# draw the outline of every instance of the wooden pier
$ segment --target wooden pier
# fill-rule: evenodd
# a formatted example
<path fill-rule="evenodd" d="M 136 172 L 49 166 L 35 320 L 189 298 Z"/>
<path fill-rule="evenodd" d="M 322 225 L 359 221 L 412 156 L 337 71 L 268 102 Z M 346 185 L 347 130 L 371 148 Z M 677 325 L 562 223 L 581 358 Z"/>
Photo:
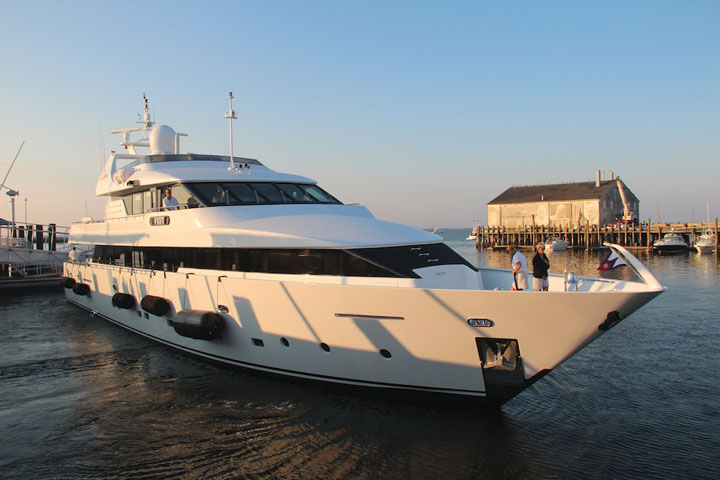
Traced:
<path fill-rule="evenodd" d="M 619 224 L 613 224 L 602 226 L 586 224 L 573 226 L 551 227 L 540 225 L 529 225 L 522 227 L 488 226 L 477 226 L 472 230 L 476 233 L 475 249 L 489 248 L 493 249 L 504 248 L 509 245 L 514 245 L 531 248 L 539 242 L 555 236 L 568 241 L 568 249 L 584 249 L 588 250 L 602 248 L 605 242 L 622 245 L 629 249 L 652 249 L 653 243 L 671 231 L 682 235 L 689 244 L 693 245 L 696 239 L 707 230 L 714 232 L 715 236 L 715 255 L 718 251 L 718 218 L 716 217 L 714 223 L 653 223 L 649 221 L 644 224 L 633 225 Z"/>

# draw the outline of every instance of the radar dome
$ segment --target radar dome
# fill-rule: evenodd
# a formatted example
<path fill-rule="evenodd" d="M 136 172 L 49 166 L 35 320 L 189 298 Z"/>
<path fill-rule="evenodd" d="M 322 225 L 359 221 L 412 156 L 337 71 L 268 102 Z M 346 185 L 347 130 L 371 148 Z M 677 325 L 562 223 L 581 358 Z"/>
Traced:
<path fill-rule="evenodd" d="M 171 154 L 175 153 L 175 146 L 176 132 L 170 126 L 164 125 L 157 125 L 150 131 L 149 140 L 151 154 Z"/>

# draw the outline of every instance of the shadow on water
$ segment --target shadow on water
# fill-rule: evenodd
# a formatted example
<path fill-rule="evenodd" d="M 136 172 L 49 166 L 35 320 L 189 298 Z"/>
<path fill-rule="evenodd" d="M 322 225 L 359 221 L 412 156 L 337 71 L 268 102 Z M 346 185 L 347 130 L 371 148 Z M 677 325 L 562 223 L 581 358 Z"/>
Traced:
<path fill-rule="evenodd" d="M 67 304 L 61 294 L 16 297 L 0 304 L 4 333 L 0 338 L 0 431 L 0 469 L 4 478 L 461 478 L 713 478 L 716 451 L 720 451 L 720 403 L 717 398 L 720 338 L 715 312 L 719 278 L 715 261 L 695 256 L 661 258 L 640 256 L 669 290 L 498 410 L 478 408 L 471 403 L 417 401 L 406 397 L 378 397 L 218 367 L 157 345 Z M 507 255 L 478 253 L 471 249 L 455 248 L 475 264 L 506 267 Z M 593 276 L 602 253 L 575 262 Z"/>

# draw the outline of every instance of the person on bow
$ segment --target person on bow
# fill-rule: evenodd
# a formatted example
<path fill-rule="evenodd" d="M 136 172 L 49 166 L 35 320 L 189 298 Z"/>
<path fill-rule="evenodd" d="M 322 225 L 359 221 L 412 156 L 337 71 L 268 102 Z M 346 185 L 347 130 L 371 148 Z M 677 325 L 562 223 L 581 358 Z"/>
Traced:
<path fill-rule="evenodd" d="M 517 290 L 519 291 L 527 289 L 527 262 L 525 257 L 518 249 L 515 245 L 507 247 L 507 251 L 512 257 L 511 261 L 513 277 L 513 282 L 511 286 L 511 290 Z"/>
<path fill-rule="evenodd" d="M 549 287 L 548 272 L 550 265 L 549 259 L 545 253 L 545 244 L 541 242 L 536 245 L 536 253 L 532 260 L 533 270 L 533 288 L 537 291 L 548 291 Z"/>

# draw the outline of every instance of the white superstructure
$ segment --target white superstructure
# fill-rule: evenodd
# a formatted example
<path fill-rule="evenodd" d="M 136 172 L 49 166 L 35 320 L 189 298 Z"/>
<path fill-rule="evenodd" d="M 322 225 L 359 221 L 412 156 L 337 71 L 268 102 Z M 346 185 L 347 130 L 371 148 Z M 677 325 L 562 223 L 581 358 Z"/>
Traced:
<path fill-rule="evenodd" d="M 104 220 L 72 224 L 70 242 L 95 246 L 92 261 L 65 263 L 64 278 L 67 300 L 119 325 L 164 344 L 214 361 L 261 371 L 326 382 L 373 388 L 468 396 L 496 404 L 508 400 L 664 290 L 641 263 L 621 247 L 615 247 L 639 273 L 643 283 L 581 277 L 576 289 L 567 293 L 564 276 L 550 275 L 550 292 L 509 291 L 512 277 L 510 270 L 475 268 L 430 232 L 376 219 L 363 205 L 344 205 L 309 178 L 275 172 L 254 159 L 179 153 L 179 135 L 169 127 L 152 124 L 146 105 L 142 128 L 121 131 L 128 154 L 111 154 L 95 189 L 108 199 Z M 163 209 L 162 198 L 168 186 L 179 206 Z M 141 132 L 140 141 L 130 142 L 130 133 Z M 136 147 L 150 148 L 150 155 L 138 154 Z"/>

